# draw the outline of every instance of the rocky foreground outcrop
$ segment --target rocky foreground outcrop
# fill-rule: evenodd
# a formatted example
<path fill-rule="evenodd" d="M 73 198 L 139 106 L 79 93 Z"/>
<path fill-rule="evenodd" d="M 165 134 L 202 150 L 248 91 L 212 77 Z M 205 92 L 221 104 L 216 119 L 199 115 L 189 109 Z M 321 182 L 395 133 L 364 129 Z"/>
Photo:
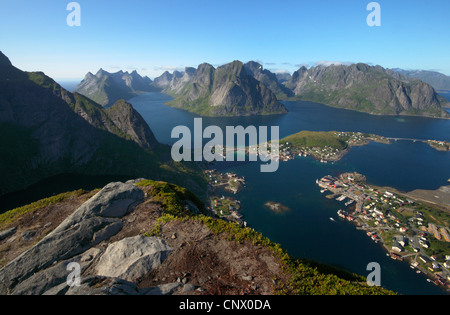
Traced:
<path fill-rule="evenodd" d="M 0 294 L 10 293 L 23 294 L 42 294 L 67 280 L 66 265 L 74 262 L 82 264 L 84 268 L 88 267 L 93 259 L 101 252 L 92 247 L 116 234 L 122 229 L 123 223 L 120 218 L 130 211 L 133 207 L 144 199 L 144 192 L 131 184 L 111 183 L 83 205 L 65 220 L 53 231 L 32 247 L 0 270 Z"/>
<path fill-rule="evenodd" d="M 214 292 L 229 275 L 228 273 L 238 273 L 234 283 L 236 292 L 251 285 L 250 281 L 254 277 L 246 274 L 239 275 L 238 270 L 230 271 L 220 256 L 226 256 L 236 252 L 231 243 L 214 238 L 209 230 L 199 224 L 187 224 L 181 223 L 165 227 L 165 232 L 158 236 L 150 236 L 143 231 L 149 231 L 163 212 L 160 204 L 152 200 L 145 188 L 136 185 L 137 181 L 130 181 L 126 183 L 110 183 L 80 206 L 54 229 L 39 241 L 10 262 L 0 270 L 0 294 L 25 295 L 53 295 L 60 294 L 73 295 L 112 294 L 153 295 L 194 292 L 200 294 L 208 289 Z M 18 239 L 24 240 L 23 236 L 26 232 L 18 232 L 30 228 L 24 222 L 18 231 L 17 227 L 9 228 L 1 233 L 4 242 L 12 247 Z M 39 234 L 36 228 L 38 216 L 50 217 L 45 212 L 51 212 L 51 207 L 29 214 L 29 224 L 35 228 L 28 241 L 33 242 Z M 260 261 L 251 256 L 241 258 L 247 267 L 243 270 L 257 272 Z M 278 268 L 272 257 L 264 256 L 265 261 L 259 273 L 264 274 L 269 263 L 276 271 Z M 186 209 L 192 212 L 200 212 L 192 201 L 181 201 Z M 227 257 L 226 261 L 232 262 L 238 269 L 241 265 L 237 257 Z M 267 293 L 272 289 L 266 285 L 259 284 L 259 289 Z M 271 283 L 271 277 L 262 277 L 259 281 Z M 78 268 L 80 278 L 75 277 L 76 266 Z M 200 254 L 193 252 L 205 250 Z"/>
<path fill-rule="evenodd" d="M 309 294 L 386 294 L 386 289 L 369 287 L 363 277 L 340 271 L 336 274 L 332 267 L 310 262 L 301 262 L 292 258 L 278 245 L 271 242 L 255 231 L 208 215 L 198 198 L 186 189 L 169 183 L 149 180 L 134 180 L 123 183 L 110 183 L 100 191 L 88 192 L 80 191 L 68 193 L 42 200 L 34 204 L 13 210 L 0 217 L 0 286 L 0 295 L 224 295 Z"/>

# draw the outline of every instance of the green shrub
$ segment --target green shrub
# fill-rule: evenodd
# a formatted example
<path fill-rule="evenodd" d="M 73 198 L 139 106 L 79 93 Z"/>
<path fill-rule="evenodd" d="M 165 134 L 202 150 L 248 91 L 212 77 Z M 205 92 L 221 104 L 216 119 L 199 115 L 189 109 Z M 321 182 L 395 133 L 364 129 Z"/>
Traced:
<path fill-rule="evenodd" d="M 137 184 L 137 185 L 141 187 L 150 187 L 149 193 L 153 200 L 160 203 L 163 207 L 166 214 L 171 214 L 175 216 L 180 216 L 193 214 L 186 208 L 186 200 L 190 201 L 196 205 L 199 210 L 203 210 L 203 205 L 201 201 L 192 193 L 188 189 L 172 184 L 166 182 L 162 182 L 150 180 L 144 180 Z"/>
<path fill-rule="evenodd" d="M 76 191 L 63 193 L 47 198 L 38 201 L 25 206 L 13 209 L 2 214 L 0 214 L 0 229 L 8 225 L 16 220 L 21 217 L 32 211 L 51 205 L 59 203 L 70 197 L 75 196 L 75 197 L 80 196 L 87 192 L 81 189 Z"/>

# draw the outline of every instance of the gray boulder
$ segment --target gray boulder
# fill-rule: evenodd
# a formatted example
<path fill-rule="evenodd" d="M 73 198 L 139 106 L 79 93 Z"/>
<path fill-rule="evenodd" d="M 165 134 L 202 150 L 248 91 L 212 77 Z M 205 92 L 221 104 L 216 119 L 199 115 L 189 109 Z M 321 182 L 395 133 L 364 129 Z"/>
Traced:
<path fill-rule="evenodd" d="M 96 248 L 92 248 L 84 253 L 68 260 L 62 261 L 52 266 L 33 275 L 17 285 L 12 293 L 14 295 L 38 295 L 46 293 L 52 295 L 63 294 L 70 288 L 66 281 L 70 273 L 67 268 L 70 263 L 78 263 L 80 267 L 80 273 L 84 272 L 91 264 L 96 257 L 100 254 L 100 250 Z"/>
<path fill-rule="evenodd" d="M 106 186 L 65 220 L 54 230 L 33 247 L 25 252 L 0 270 L 0 294 L 11 293 L 17 285 L 36 273 L 51 266 L 54 262 L 69 259 L 84 252 L 99 243 L 118 233 L 122 229 L 123 224 L 120 218 L 130 211 L 144 199 L 144 192 L 132 184 L 112 183 Z"/>
<path fill-rule="evenodd" d="M 101 276 L 114 277 L 120 278 L 125 280 L 132 281 L 143 276 L 153 269 L 159 266 L 173 250 L 162 239 L 153 237 L 136 236 L 123 239 L 109 245 L 105 252 L 101 257 L 96 267 L 97 274 Z"/>

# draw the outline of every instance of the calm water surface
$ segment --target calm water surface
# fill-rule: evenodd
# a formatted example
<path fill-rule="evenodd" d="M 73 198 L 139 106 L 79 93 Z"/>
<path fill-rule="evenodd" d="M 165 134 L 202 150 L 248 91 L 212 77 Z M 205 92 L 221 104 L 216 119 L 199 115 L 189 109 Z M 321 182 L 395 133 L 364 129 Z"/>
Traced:
<path fill-rule="evenodd" d="M 362 232 L 355 229 L 353 225 L 338 219 L 336 211 L 344 206 L 341 202 L 324 198 L 315 183 L 316 179 L 329 174 L 335 175 L 347 171 L 356 171 L 366 175 L 369 182 L 376 185 L 389 186 L 405 191 L 416 189 L 436 189 L 445 184 L 450 175 L 450 153 L 439 152 L 420 142 L 400 141 L 388 145 L 373 143 L 363 147 L 356 147 L 339 162 L 332 164 L 323 164 L 308 158 L 297 158 L 292 161 L 281 163 L 277 173 L 260 173 L 260 163 L 241 163 L 228 169 L 246 177 L 247 187 L 237 196 L 242 203 L 245 220 L 254 228 L 275 242 L 279 243 L 296 257 L 304 257 L 339 266 L 367 277 L 366 264 L 377 261 L 382 267 L 382 285 L 401 294 L 443 294 L 440 289 L 426 281 L 425 277 L 416 274 L 406 263 L 394 261 L 388 257 L 382 247 L 374 243 Z M 432 139 L 450 140 L 450 120 L 415 117 L 377 116 L 334 108 L 310 102 L 285 102 L 289 114 L 252 117 L 203 117 L 203 128 L 209 125 L 226 126 L 279 126 L 281 138 L 302 130 L 323 131 L 358 131 L 399 138 Z M 194 119 L 197 115 L 163 105 L 172 98 L 158 93 L 149 93 L 135 98 L 130 101 L 152 128 L 158 140 L 171 145 L 178 139 L 171 139 L 171 130 L 181 124 L 192 128 Z M 263 205 L 268 201 L 280 202 L 291 209 L 286 214 L 275 214 Z"/>
<path fill-rule="evenodd" d="M 405 191 L 416 189 L 438 189 L 450 178 L 450 153 L 437 151 L 420 142 L 399 141 L 388 145 L 373 143 L 366 146 L 353 148 L 341 161 L 333 164 L 323 164 L 308 158 L 297 158 L 292 161 L 280 163 L 279 171 L 272 173 L 260 173 L 260 163 L 236 163 L 226 168 L 246 177 L 247 187 L 237 196 L 242 203 L 245 219 L 251 226 L 282 246 L 293 256 L 308 258 L 342 267 L 367 277 L 366 266 L 371 262 L 378 262 L 382 269 L 382 286 L 402 294 L 443 294 L 440 289 L 426 281 L 425 277 L 417 275 L 407 264 L 389 259 L 382 247 L 372 242 L 363 232 L 356 230 L 352 224 L 339 220 L 335 212 L 344 206 L 341 202 L 324 198 L 314 181 L 328 174 L 334 175 L 348 171 L 356 171 L 367 176 L 369 183 L 382 186 L 390 186 Z M 308 102 L 285 102 L 289 114 L 249 117 L 203 118 L 204 129 L 207 125 L 228 126 L 279 126 L 281 138 L 303 130 L 320 131 L 358 131 L 400 138 L 431 139 L 450 140 L 450 120 L 413 117 L 376 116 L 328 107 L 324 105 Z M 158 140 L 163 143 L 172 144 L 178 139 L 171 139 L 172 128 L 181 125 L 192 127 L 194 119 L 197 115 L 163 105 L 172 98 L 160 93 L 148 93 L 129 100 L 151 127 Z M 103 176 L 97 177 L 67 174 L 51 178 L 1 200 L 0 208 L 5 209 L 5 203 L 33 201 L 58 193 L 81 188 L 90 189 L 101 187 L 111 181 L 129 179 L 125 178 Z M 263 205 L 268 201 L 280 202 L 291 210 L 283 214 L 275 214 Z"/>

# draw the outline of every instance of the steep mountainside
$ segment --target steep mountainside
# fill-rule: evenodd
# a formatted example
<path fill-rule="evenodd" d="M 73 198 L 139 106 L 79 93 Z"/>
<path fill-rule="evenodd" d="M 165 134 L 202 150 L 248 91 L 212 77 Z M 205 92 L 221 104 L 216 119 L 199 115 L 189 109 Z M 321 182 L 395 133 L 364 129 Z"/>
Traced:
<path fill-rule="evenodd" d="M 178 169 L 180 165 L 170 161 L 169 148 L 158 144 L 149 127 L 138 113 L 130 105 L 123 101 L 117 102 L 112 108 L 105 110 L 100 105 L 77 93 L 72 94 L 61 87 L 52 79 L 39 72 L 28 73 L 15 68 L 6 56 L 0 53 L 0 172 L 2 176 L 0 183 L 0 195 L 23 188 L 44 178 L 58 174 L 67 173 L 101 174 L 135 176 L 149 174 L 172 180 L 182 179 Z M 193 179 L 188 179 L 195 184 L 196 172 L 183 166 L 181 172 L 192 172 Z"/>
<path fill-rule="evenodd" d="M 114 73 L 110 73 L 101 69 L 94 75 L 89 72 L 77 87 L 76 92 L 86 96 L 98 103 L 106 107 L 112 106 L 118 99 L 129 99 L 141 92 L 147 92 L 158 91 L 158 89 L 154 87 L 151 80 L 147 77 L 142 77 L 135 71 L 130 73 L 121 71 Z"/>
<path fill-rule="evenodd" d="M 378 66 L 371 66 L 364 64 L 354 64 L 347 66 L 343 65 L 319 66 L 308 69 L 303 67 L 296 71 L 285 85 L 293 91 L 297 98 L 321 103 L 332 106 L 366 112 L 373 114 L 416 115 L 435 117 L 449 117 L 448 113 L 442 108 L 442 104 L 447 103 L 435 91 L 430 85 L 419 80 L 410 79 Z"/>
<path fill-rule="evenodd" d="M 450 77 L 443 74 L 435 71 L 417 70 L 405 70 L 396 68 L 392 70 L 408 77 L 409 78 L 415 78 L 425 82 L 431 85 L 434 89 L 439 90 L 450 90 Z"/>
<path fill-rule="evenodd" d="M 185 72 L 183 76 L 174 76 L 164 91 L 176 98 L 169 105 L 207 116 L 233 116 L 286 113 L 287 111 L 283 105 L 278 101 L 274 93 L 265 85 L 248 73 L 241 61 L 235 61 L 215 69 L 211 64 L 201 64 L 197 69 L 189 68 Z"/>
<path fill-rule="evenodd" d="M 285 99 L 294 95 L 294 93 L 279 82 L 277 75 L 273 73 L 268 70 L 264 69 L 262 65 L 253 61 L 251 61 L 243 65 L 248 74 L 252 75 L 256 79 L 262 83 L 274 93 L 275 93 L 278 99 Z"/>
<path fill-rule="evenodd" d="M 282 84 L 290 80 L 291 78 L 291 74 L 288 72 L 278 72 L 280 73 L 276 73 L 277 80 Z"/>
<path fill-rule="evenodd" d="M 123 132 L 126 139 L 130 139 L 135 142 L 144 149 L 152 149 L 157 145 L 157 141 L 149 126 L 139 113 L 128 103 L 123 100 L 119 100 L 111 107 L 105 111 L 108 117 L 121 132 Z"/>
<path fill-rule="evenodd" d="M 162 90 L 167 89 L 170 85 L 171 82 L 175 79 L 177 79 L 183 76 L 183 73 L 182 73 L 178 71 L 174 71 L 172 74 L 167 71 L 165 71 L 162 75 L 154 79 L 153 84 L 155 86 L 161 89 Z"/>

